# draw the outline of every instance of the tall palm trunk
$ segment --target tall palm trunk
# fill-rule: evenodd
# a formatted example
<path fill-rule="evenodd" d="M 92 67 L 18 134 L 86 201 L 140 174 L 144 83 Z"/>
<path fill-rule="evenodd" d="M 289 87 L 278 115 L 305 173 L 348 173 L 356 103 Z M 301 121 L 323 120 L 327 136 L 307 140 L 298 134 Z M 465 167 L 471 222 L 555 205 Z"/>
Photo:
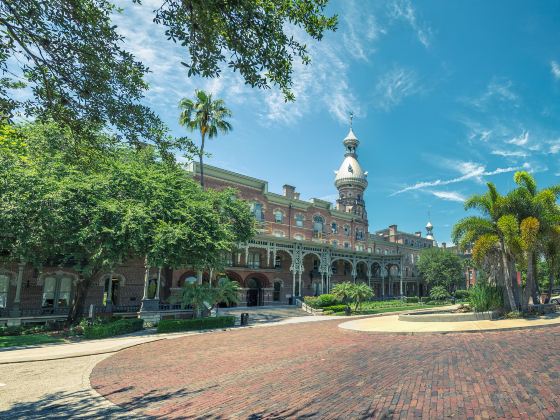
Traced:
<path fill-rule="evenodd" d="M 206 133 L 204 129 L 202 130 L 201 131 L 201 146 L 199 155 L 200 169 L 200 181 L 203 191 L 205 187 L 204 182 L 204 175 L 203 160 L 205 141 L 205 137 Z"/>
<path fill-rule="evenodd" d="M 534 277 L 533 262 L 533 258 L 532 253 L 529 253 L 527 260 L 527 273 L 526 284 L 524 292 L 523 307 L 522 305 L 523 311 L 528 311 L 529 305 L 534 303 L 533 299 L 534 291 Z"/>
<path fill-rule="evenodd" d="M 502 257 L 503 278 L 503 282 L 506 296 L 505 295 L 506 301 L 505 303 L 509 304 L 509 311 L 517 311 L 517 307 L 513 293 L 512 286 L 512 274 L 510 269 L 509 260 L 509 256 L 506 250 L 505 245 L 502 238 L 500 241 L 500 253 Z"/>

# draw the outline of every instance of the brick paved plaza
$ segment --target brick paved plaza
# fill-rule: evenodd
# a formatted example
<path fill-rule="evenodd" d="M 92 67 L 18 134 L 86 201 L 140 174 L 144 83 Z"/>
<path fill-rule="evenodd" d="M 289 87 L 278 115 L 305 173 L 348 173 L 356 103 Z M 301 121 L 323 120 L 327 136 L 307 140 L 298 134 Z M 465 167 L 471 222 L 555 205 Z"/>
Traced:
<path fill-rule="evenodd" d="M 109 400 L 125 408 L 149 415 L 163 415 L 167 417 L 254 418 L 314 417 L 319 418 L 443 418 L 560 418 L 560 327 L 526 330 L 478 333 L 410 336 L 363 333 L 339 329 L 337 320 L 332 321 L 224 331 L 149 343 L 122 351 L 100 362 L 91 373 L 91 385 Z"/>

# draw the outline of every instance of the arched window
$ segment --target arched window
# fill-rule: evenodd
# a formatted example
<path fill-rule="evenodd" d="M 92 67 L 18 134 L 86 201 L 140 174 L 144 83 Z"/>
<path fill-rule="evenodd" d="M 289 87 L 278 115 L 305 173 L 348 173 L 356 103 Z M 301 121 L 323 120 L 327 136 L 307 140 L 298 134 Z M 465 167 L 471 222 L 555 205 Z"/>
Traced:
<path fill-rule="evenodd" d="M 285 233 L 282 231 L 278 230 L 274 230 L 273 233 L 274 236 L 277 237 L 285 237 Z"/>
<path fill-rule="evenodd" d="M 10 277 L 8 274 L 4 273 L 0 273 L 0 308 L 6 308 L 7 306 L 8 294 L 10 281 Z"/>
<path fill-rule="evenodd" d="M 302 234 L 295 234 L 294 237 L 294 239 L 302 241 L 300 240 L 304 240 L 304 238 Z"/>
<path fill-rule="evenodd" d="M 356 229 L 356 239 L 359 240 L 363 240 L 364 238 L 363 230 L 361 229 Z"/>
<path fill-rule="evenodd" d="M 331 224 L 331 230 L 333 234 L 337 234 L 338 232 L 338 227 L 337 223 L 333 221 Z"/>
<path fill-rule="evenodd" d="M 344 242 L 344 248 L 349 249 L 350 247 L 350 243 L 348 242 Z"/>
<path fill-rule="evenodd" d="M 277 255 L 275 258 L 275 268 L 281 268 L 282 266 L 282 259 L 280 255 Z"/>
<path fill-rule="evenodd" d="M 105 304 L 109 301 L 115 304 L 120 304 L 120 292 L 124 279 L 122 276 L 113 274 L 113 275 L 110 274 L 103 277 L 102 280 L 103 288 L 104 286 L 103 303 Z"/>
<path fill-rule="evenodd" d="M 304 218 L 302 214 L 296 214 L 295 217 L 295 222 L 297 227 L 303 227 Z"/>
<path fill-rule="evenodd" d="M 313 232 L 314 236 L 321 235 L 323 232 L 324 220 L 322 216 L 317 215 L 313 217 Z"/>
<path fill-rule="evenodd" d="M 278 223 L 283 223 L 283 218 L 284 216 L 282 211 L 280 210 L 275 210 L 274 213 L 275 222 Z"/>
<path fill-rule="evenodd" d="M 344 232 L 345 236 L 350 236 L 350 226 L 346 224 L 343 227 Z"/>

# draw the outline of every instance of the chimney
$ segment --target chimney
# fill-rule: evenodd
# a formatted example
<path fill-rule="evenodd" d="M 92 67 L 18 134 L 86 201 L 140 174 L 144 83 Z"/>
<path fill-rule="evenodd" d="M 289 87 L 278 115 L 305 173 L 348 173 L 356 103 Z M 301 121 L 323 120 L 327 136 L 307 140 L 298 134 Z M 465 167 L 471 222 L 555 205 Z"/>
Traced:
<path fill-rule="evenodd" d="M 415 231 L 415 236 L 419 237 L 423 236 L 421 234 L 421 231 L 417 231 L 416 233 Z"/>
<path fill-rule="evenodd" d="M 298 192 L 294 192 L 293 194 L 293 198 L 297 200 L 301 199 L 300 198 L 300 193 Z"/>
<path fill-rule="evenodd" d="M 290 199 L 294 199 L 295 193 L 295 187 L 287 184 L 286 183 L 283 187 L 283 192 L 284 196 Z"/>
<path fill-rule="evenodd" d="M 389 228 L 389 235 L 392 236 L 396 235 L 397 233 L 397 225 L 393 224 L 395 225 L 390 225 Z"/>

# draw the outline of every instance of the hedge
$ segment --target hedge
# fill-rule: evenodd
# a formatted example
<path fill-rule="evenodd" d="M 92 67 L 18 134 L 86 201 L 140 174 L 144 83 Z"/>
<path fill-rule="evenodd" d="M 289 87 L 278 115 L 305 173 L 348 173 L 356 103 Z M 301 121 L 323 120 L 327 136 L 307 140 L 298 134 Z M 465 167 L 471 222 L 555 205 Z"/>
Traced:
<path fill-rule="evenodd" d="M 143 329 L 144 319 L 133 318 L 135 319 L 122 319 L 104 324 L 90 325 L 84 327 L 84 338 L 94 339 L 105 338 L 129 333 L 141 330 Z"/>
<path fill-rule="evenodd" d="M 406 297 L 405 300 L 406 303 L 417 303 L 419 302 L 419 298 L 417 297 Z"/>
<path fill-rule="evenodd" d="M 235 317 L 233 316 L 219 316 L 217 317 L 198 318 L 182 320 L 163 320 L 158 323 L 157 330 L 158 333 L 198 330 L 218 328 L 234 327 Z"/>
<path fill-rule="evenodd" d="M 323 308 L 323 311 L 342 312 L 344 312 L 346 307 L 346 305 L 342 304 L 338 305 L 334 305 L 326 307 Z"/>

